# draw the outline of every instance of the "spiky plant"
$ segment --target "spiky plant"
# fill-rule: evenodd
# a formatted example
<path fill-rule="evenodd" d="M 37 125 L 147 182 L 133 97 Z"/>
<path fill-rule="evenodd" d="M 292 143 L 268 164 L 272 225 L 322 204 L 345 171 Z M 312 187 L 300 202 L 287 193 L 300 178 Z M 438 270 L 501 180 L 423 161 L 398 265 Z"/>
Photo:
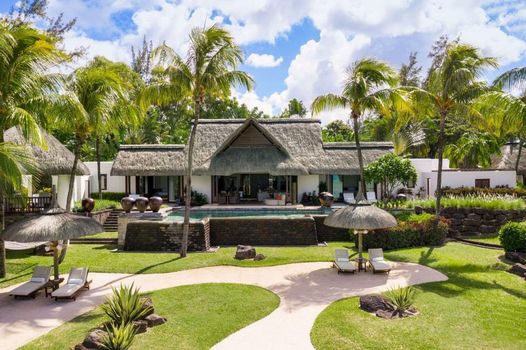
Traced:
<path fill-rule="evenodd" d="M 102 339 L 101 348 L 108 350 L 125 350 L 130 348 L 134 338 L 136 334 L 136 327 L 131 323 L 126 324 L 110 324 L 110 326 L 106 328 L 107 333 Z"/>
<path fill-rule="evenodd" d="M 146 307 L 140 297 L 138 288 L 134 288 L 133 284 L 129 286 L 122 285 L 118 288 L 112 288 L 114 294 L 102 306 L 103 310 L 110 319 L 114 325 L 129 324 L 133 321 L 143 318 L 151 312 L 151 307 Z"/>
<path fill-rule="evenodd" d="M 386 294 L 392 304 L 395 308 L 396 313 L 401 317 L 405 312 L 411 308 L 414 303 L 415 297 L 415 289 L 409 286 L 407 287 L 390 289 Z"/>

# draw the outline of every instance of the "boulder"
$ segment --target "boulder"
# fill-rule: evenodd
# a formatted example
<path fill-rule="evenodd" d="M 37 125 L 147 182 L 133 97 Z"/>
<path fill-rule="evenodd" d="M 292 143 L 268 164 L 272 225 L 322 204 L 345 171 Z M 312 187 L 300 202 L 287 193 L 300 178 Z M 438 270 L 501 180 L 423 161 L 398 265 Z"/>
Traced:
<path fill-rule="evenodd" d="M 254 257 L 254 261 L 258 261 L 263 260 L 267 257 L 266 256 L 262 254 L 258 254 Z"/>
<path fill-rule="evenodd" d="M 526 253 L 520 252 L 506 252 L 505 255 L 506 258 L 511 261 L 522 264 L 526 264 Z"/>
<path fill-rule="evenodd" d="M 396 312 L 394 311 L 383 310 L 379 309 L 381 310 L 377 310 L 375 314 L 377 315 L 375 316 L 386 319 L 391 319 L 395 317 Z"/>
<path fill-rule="evenodd" d="M 389 311 L 395 311 L 393 306 L 388 299 L 380 295 L 366 295 L 360 297 L 360 308 L 365 311 L 371 313 L 377 313 L 378 310 Z"/>
<path fill-rule="evenodd" d="M 148 327 L 152 327 L 166 323 L 167 319 L 156 314 L 151 314 L 144 319 L 148 322 Z"/>
<path fill-rule="evenodd" d="M 254 247 L 250 246 L 240 245 L 238 245 L 236 250 L 235 259 L 241 260 L 250 259 L 254 259 L 256 255 L 256 251 Z"/>
<path fill-rule="evenodd" d="M 515 263 L 511 268 L 506 271 L 508 272 L 517 275 L 523 278 L 526 278 L 526 265 L 524 265 L 519 263 Z"/>
<path fill-rule="evenodd" d="M 147 331 L 148 325 L 148 321 L 144 320 L 137 320 L 132 322 L 135 326 L 137 335 L 138 334 L 143 333 Z"/>
<path fill-rule="evenodd" d="M 145 317 L 154 313 L 154 307 L 152 299 L 149 297 L 145 296 L 140 298 L 143 306 L 143 310 L 146 309 L 150 310 L 146 313 Z"/>
<path fill-rule="evenodd" d="M 85 348 L 92 349 L 101 349 L 101 347 L 102 341 L 107 332 L 101 329 L 95 329 L 88 334 L 84 340 L 82 344 Z"/>

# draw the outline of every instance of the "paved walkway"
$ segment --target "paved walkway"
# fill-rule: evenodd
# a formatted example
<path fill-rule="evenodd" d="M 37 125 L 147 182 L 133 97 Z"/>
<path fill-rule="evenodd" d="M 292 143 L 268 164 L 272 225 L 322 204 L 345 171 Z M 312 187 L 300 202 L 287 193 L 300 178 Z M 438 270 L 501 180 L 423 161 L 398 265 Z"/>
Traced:
<path fill-rule="evenodd" d="M 134 283 L 144 292 L 184 285 L 213 282 L 238 283 L 254 285 L 266 288 L 280 296 L 281 302 L 278 308 L 268 316 L 231 335 L 216 345 L 214 349 L 313 349 L 310 340 L 310 331 L 318 314 L 331 303 L 341 298 L 383 291 L 393 287 L 447 280 L 446 276 L 433 269 L 418 264 L 402 263 L 393 263 L 394 267 L 389 275 L 374 275 L 370 272 L 351 275 L 338 275 L 326 261 L 317 263 L 302 263 L 269 267 L 247 268 L 224 266 L 211 267 L 161 274 L 143 274 L 137 275 L 98 273 L 89 274 L 93 280 L 92 289 L 81 294 L 75 302 L 56 302 L 42 296 L 27 300 L 14 300 L 7 295 L 13 287 L 0 289 L 0 350 L 14 349 L 46 333 L 65 322 L 88 311 L 104 301 L 105 296 L 111 293 L 111 286 L 117 286 L 121 283 Z"/>

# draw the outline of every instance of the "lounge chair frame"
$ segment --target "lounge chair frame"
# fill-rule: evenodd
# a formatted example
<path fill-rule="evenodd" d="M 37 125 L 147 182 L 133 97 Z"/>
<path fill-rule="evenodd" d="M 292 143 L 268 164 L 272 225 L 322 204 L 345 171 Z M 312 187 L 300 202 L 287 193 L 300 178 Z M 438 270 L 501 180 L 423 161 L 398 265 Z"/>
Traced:
<path fill-rule="evenodd" d="M 63 300 L 71 300 L 76 301 L 76 298 L 80 292 L 84 289 L 90 290 L 90 285 L 92 281 L 88 279 L 89 269 L 85 268 L 85 276 L 83 276 L 84 280 L 84 283 L 69 295 L 59 296 L 53 295 L 53 293 L 50 295 L 56 300 L 54 301 Z M 68 277 L 68 281 L 67 282 L 63 287 L 71 284 L 70 281 L 75 272 L 80 270 L 84 270 L 84 269 L 74 268 L 72 268 Z M 60 288 L 55 291 L 55 292 L 59 290 L 60 290 Z"/>
<path fill-rule="evenodd" d="M 46 291 L 45 295 L 47 298 L 47 289 L 49 285 L 49 280 L 52 268 L 47 266 L 37 266 L 34 270 L 31 279 L 36 278 L 44 278 L 46 282 L 41 282 L 41 283 L 29 281 L 24 283 L 17 287 L 12 290 L 9 295 L 14 297 L 15 299 L 22 298 L 35 298 L 38 293 L 42 290 Z M 16 294 L 24 287 L 28 287 L 32 285 L 34 283 L 34 288 L 31 292 L 24 294 Z"/>
<path fill-rule="evenodd" d="M 357 270 L 356 266 L 352 265 L 351 261 L 349 259 L 348 251 L 345 249 L 336 249 L 335 252 L 335 262 L 334 260 L 333 265 L 337 270 L 338 274 L 343 273 L 350 273 L 354 274 Z M 343 268 L 345 267 L 341 266 L 345 264 L 351 264 L 352 268 Z M 346 259 L 346 261 L 338 261 L 338 259 Z"/>
<path fill-rule="evenodd" d="M 380 273 L 385 273 L 389 274 L 391 270 L 391 266 L 384 258 L 383 250 L 380 248 L 376 248 L 374 249 L 370 249 L 368 250 L 369 258 L 368 260 L 369 264 L 373 270 L 373 274 Z M 389 266 L 389 268 L 385 269 L 379 269 L 375 268 L 374 263 L 376 262 L 380 262 L 385 264 Z M 372 259 L 380 259 L 376 261 Z"/>

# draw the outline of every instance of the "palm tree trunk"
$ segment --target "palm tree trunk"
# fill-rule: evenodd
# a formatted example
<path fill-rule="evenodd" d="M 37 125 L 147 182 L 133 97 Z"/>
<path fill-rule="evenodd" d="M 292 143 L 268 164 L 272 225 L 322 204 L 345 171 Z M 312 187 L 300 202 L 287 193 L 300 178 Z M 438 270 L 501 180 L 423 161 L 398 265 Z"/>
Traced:
<path fill-rule="evenodd" d="M 187 253 L 189 232 L 190 217 L 191 203 L 191 194 L 192 190 L 191 185 L 191 180 L 193 161 L 193 150 L 194 148 L 197 125 L 200 115 L 200 110 L 201 106 L 199 101 L 196 101 L 195 106 L 195 112 L 192 130 L 190 135 L 188 147 L 187 161 L 187 168 L 185 180 L 185 207 L 183 227 L 183 233 L 180 252 L 180 257 L 186 257 Z"/>
<path fill-rule="evenodd" d="M 100 139 L 98 135 L 96 138 L 95 147 L 96 151 L 97 171 L 97 179 L 98 189 L 99 199 L 102 200 L 102 196 L 101 179 L 101 168 L 100 149 Z"/>
<path fill-rule="evenodd" d="M 438 151 L 437 149 L 438 157 L 437 182 L 436 197 L 436 216 L 439 217 L 441 208 L 442 186 L 442 176 L 443 160 L 443 156 L 445 140 L 445 128 L 446 112 L 442 111 L 440 114 L 440 126 L 438 144 Z"/>
<path fill-rule="evenodd" d="M 73 195 L 74 185 L 77 166 L 80 155 L 81 142 L 77 138 L 77 140 L 74 152 L 74 160 L 72 168 L 70 175 L 68 192 L 67 196 L 66 211 L 69 212 L 71 211 L 71 202 Z"/>
<path fill-rule="evenodd" d="M 517 158 L 515 165 L 515 170 L 517 174 L 518 172 L 520 161 L 523 145 L 523 140 L 521 137 L 519 140 L 519 146 Z"/>
<path fill-rule="evenodd" d="M 0 239 L 0 278 L 5 278 L 6 276 L 6 253 L 4 240 Z M 5 205 L 6 201 L 4 196 L 1 197 L 2 201 L 2 232 L 5 228 Z"/>
<path fill-rule="evenodd" d="M 358 157 L 360 177 L 360 183 L 361 189 L 363 193 L 362 193 L 365 199 L 367 199 L 367 192 L 365 182 L 364 170 L 363 159 L 361 149 L 359 137 L 359 115 L 353 112 L 352 114 L 354 135 L 355 137 L 355 141 Z"/>

